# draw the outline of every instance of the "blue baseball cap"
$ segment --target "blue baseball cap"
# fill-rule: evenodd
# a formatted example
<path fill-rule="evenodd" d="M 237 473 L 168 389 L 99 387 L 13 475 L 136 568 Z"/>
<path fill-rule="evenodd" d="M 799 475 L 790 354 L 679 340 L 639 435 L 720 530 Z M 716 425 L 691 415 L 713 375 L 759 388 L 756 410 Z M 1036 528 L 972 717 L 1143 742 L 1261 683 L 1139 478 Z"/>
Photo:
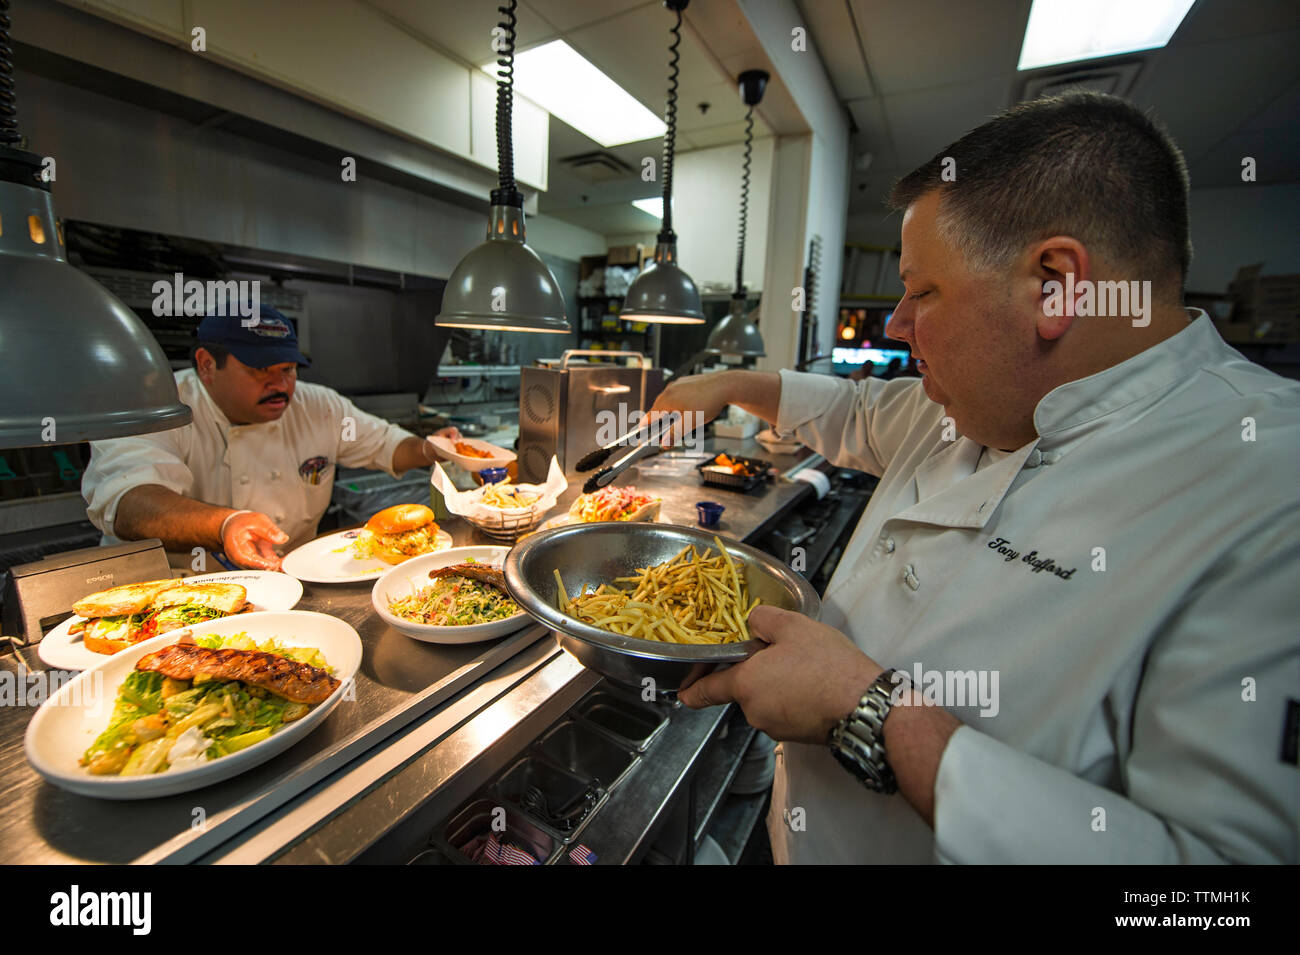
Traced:
<path fill-rule="evenodd" d="M 312 362 L 299 351 L 297 334 L 288 318 L 271 306 L 262 304 L 256 325 L 246 325 L 250 320 L 238 316 L 206 316 L 197 328 L 197 337 L 200 343 L 209 343 L 222 346 L 241 362 L 255 368 L 265 368 L 273 365 L 291 362 L 309 368 Z"/>

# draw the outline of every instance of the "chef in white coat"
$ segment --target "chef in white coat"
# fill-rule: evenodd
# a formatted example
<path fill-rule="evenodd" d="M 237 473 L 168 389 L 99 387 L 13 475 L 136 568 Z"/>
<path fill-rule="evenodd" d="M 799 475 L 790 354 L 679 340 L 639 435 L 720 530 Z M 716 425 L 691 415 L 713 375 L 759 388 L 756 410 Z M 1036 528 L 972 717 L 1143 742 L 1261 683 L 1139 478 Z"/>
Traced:
<path fill-rule="evenodd" d="M 437 461 L 437 452 L 428 441 L 362 410 L 329 387 L 297 382 L 297 368 L 311 363 L 299 350 L 296 333 L 288 319 L 272 307 L 262 304 L 258 322 L 248 327 L 240 316 L 208 316 L 199 324 L 192 368 L 175 373 L 180 399 L 193 410 L 193 423 L 174 430 L 95 442 L 82 485 L 88 517 L 102 532 L 106 543 L 159 537 L 177 567 L 194 568 L 193 548 L 222 554 L 239 567 L 278 570 L 280 554 L 311 540 L 329 503 L 337 466 L 373 468 L 395 475 Z M 436 433 L 458 440 L 458 429 L 448 428 Z"/>
<path fill-rule="evenodd" d="M 655 407 L 715 414 L 737 403 L 836 462 L 881 477 L 825 594 L 820 623 L 774 608 L 756 608 L 749 626 L 768 645 L 742 664 L 706 677 L 680 694 L 689 707 L 738 701 L 751 723 L 782 741 L 768 825 L 777 862 L 1296 863 L 1300 830 L 1300 629 L 1296 623 L 1300 557 L 1300 385 L 1254 365 L 1224 343 L 1206 314 L 1180 305 L 1188 263 L 1187 179 L 1181 155 L 1167 135 L 1139 111 L 1114 97 L 1074 94 L 1015 107 L 961 138 L 895 186 L 891 203 L 903 212 L 900 269 L 905 288 L 888 333 L 911 346 L 923 378 L 853 382 L 816 375 L 735 371 L 683 380 L 665 390 Z"/>

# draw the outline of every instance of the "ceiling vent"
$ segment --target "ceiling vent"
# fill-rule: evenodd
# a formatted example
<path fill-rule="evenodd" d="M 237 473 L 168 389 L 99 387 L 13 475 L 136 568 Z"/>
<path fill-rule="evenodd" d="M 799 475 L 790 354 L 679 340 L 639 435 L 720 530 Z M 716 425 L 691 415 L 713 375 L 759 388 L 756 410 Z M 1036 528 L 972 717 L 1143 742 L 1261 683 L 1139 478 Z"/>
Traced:
<path fill-rule="evenodd" d="M 1140 59 L 1071 69 L 1035 73 L 1025 79 L 1019 99 L 1021 102 L 1059 94 L 1072 89 L 1083 89 L 1125 97 L 1131 91 L 1143 64 Z"/>
<path fill-rule="evenodd" d="M 601 183 L 634 176 L 635 172 L 630 166 L 609 152 L 601 151 L 594 151 L 565 158 L 559 161 L 577 177 L 587 182 Z"/>

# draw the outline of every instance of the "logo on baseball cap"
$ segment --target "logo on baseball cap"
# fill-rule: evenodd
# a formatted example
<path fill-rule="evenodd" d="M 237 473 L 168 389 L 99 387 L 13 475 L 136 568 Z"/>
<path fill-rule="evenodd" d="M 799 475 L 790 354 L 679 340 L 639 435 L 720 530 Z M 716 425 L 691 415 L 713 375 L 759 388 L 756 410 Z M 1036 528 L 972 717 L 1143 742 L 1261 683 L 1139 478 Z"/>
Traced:
<path fill-rule="evenodd" d="M 199 341 L 222 346 L 244 364 L 257 368 L 290 362 L 309 368 L 311 361 L 299 351 L 297 335 L 289 319 L 271 306 L 263 304 L 260 308 L 259 321 L 254 325 L 248 327 L 238 315 L 228 316 L 209 315 L 198 325 L 197 336 Z"/>

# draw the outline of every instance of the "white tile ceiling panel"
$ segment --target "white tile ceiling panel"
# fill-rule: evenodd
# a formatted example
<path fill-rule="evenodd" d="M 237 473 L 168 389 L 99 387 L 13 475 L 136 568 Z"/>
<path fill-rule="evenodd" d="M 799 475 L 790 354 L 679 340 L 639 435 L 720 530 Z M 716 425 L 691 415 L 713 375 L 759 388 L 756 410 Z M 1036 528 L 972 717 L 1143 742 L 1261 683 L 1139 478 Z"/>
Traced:
<path fill-rule="evenodd" d="M 527 0 L 527 6 L 539 16 L 547 21 L 558 31 L 570 31 L 623 13 L 634 8 L 646 6 L 656 7 L 669 16 L 657 0 Z"/>
<path fill-rule="evenodd" d="M 939 150 L 982 122 L 1006 105 L 1012 76 L 1004 75 L 954 86 L 887 96 L 884 101 L 885 111 L 894 139 L 900 168 L 906 172 L 928 160 Z"/>
<path fill-rule="evenodd" d="M 982 80 L 995 73 L 1014 71 L 1022 41 L 1028 7 L 1017 0 L 905 0 L 850 0 L 864 49 L 880 94 L 890 94 Z"/>
<path fill-rule="evenodd" d="M 739 94 L 738 83 L 723 82 L 694 90 L 689 100 L 679 100 L 678 129 L 689 132 L 710 129 L 728 123 L 739 123 L 743 134 L 743 130 L 746 107 Z M 768 132 L 767 125 L 757 111 L 754 118 L 756 135 L 762 135 Z M 699 108 L 699 103 L 709 103 L 708 111 L 702 113 Z"/>
<path fill-rule="evenodd" d="M 838 97 L 844 102 L 873 95 L 871 84 L 848 0 L 803 0 L 798 5 Z"/>
<path fill-rule="evenodd" d="M 570 44 L 617 83 L 659 116 L 664 114 L 668 85 L 672 14 L 659 3 L 650 4 L 571 32 L 565 38 Z M 711 87 L 725 80 L 726 76 L 698 46 L 683 28 L 682 39 L 679 49 L 679 118 L 682 114 L 682 103 L 694 103 L 694 91 Z"/>
<path fill-rule="evenodd" d="M 259 2 L 255 0 L 190 0 L 192 22 L 205 28 L 209 56 L 365 120 L 464 156 L 469 154 L 469 73 L 460 66 L 353 0 L 314 0 L 311 16 L 305 16 L 297 5 Z"/>
<path fill-rule="evenodd" d="M 1179 45 L 1262 33 L 1300 29 L 1300 3 L 1290 0 L 1207 0 L 1195 4 L 1171 40 L 1171 44 Z"/>
<path fill-rule="evenodd" d="M 492 30 L 503 18 L 497 11 L 497 2 L 459 2 L 455 0 L 361 0 L 408 26 L 412 31 L 431 44 L 449 51 L 467 63 L 479 65 L 494 58 L 492 46 Z M 550 23 L 534 14 L 527 4 L 521 3 L 516 12 L 516 49 L 523 49 L 554 37 L 557 32 Z"/>
<path fill-rule="evenodd" d="M 1243 124 L 1242 130 L 1261 130 L 1294 128 L 1300 120 L 1300 83 L 1294 83 L 1286 91 L 1275 98 L 1258 113 Z"/>
<path fill-rule="evenodd" d="M 1250 189 L 1251 183 L 1244 183 L 1241 177 L 1244 157 L 1255 159 L 1255 184 L 1282 182 L 1294 182 L 1300 180 L 1300 126 L 1293 124 L 1287 128 L 1262 131 L 1245 131 L 1231 134 L 1190 164 L 1189 172 L 1193 189 L 1226 186 L 1240 186 Z"/>
<path fill-rule="evenodd" d="M 1139 80 L 1132 99 L 1141 107 L 1153 107 L 1191 161 L 1195 160 L 1296 81 L 1300 76 L 1300 59 L 1293 54 L 1300 42 L 1300 31 L 1277 34 L 1265 34 L 1187 46 L 1170 47 L 1161 52 L 1152 65 L 1149 75 Z"/>
<path fill-rule="evenodd" d="M 733 123 L 724 124 L 694 131 L 691 138 L 695 148 L 707 148 L 732 143 L 743 144 L 745 132 L 745 122 L 741 120 Z M 756 143 L 763 138 L 760 124 L 756 120 L 754 133 Z"/>

